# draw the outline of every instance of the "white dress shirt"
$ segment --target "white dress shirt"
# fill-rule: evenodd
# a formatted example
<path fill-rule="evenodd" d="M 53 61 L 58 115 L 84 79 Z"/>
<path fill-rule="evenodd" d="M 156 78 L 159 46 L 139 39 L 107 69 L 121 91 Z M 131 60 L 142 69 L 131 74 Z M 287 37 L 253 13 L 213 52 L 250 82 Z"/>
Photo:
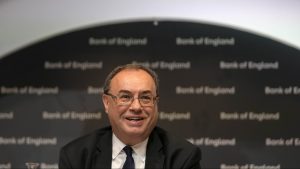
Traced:
<path fill-rule="evenodd" d="M 112 169 L 122 169 L 126 159 L 126 155 L 123 149 L 126 145 L 122 142 L 113 134 L 112 141 Z M 147 137 L 147 139 L 140 143 L 133 146 L 132 147 L 133 151 L 132 154 L 135 164 L 135 168 L 138 169 L 144 169 L 145 167 L 146 154 L 146 150 L 148 139 Z"/>

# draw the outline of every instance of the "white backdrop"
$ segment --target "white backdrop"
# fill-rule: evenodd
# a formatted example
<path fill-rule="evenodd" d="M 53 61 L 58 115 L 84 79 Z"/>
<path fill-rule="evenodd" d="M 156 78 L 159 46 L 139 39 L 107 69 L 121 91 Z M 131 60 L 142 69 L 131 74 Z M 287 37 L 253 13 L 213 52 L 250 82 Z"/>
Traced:
<path fill-rule="evenodd" d="M 184 19 L 221 25 L 251 32 L 270 38 L 300 49 L 300 0 L 254 0 L 250 1 L 238 0 L 228 0 L 224 1 L 218 0 L 156 0 L 149 1 L 131 0 L 122 1 L 112 0 L 98 0 L 82 1 L 66 0 L 62 1 L 44 0 L 28 0 L 24 1 L 18 0 L 0 0 L 0 58 L 16 50 L 43 39 L 65 32 L 95 24 L 116 22 L 126 20 L 153 18 L 161 19 L 165 18 L 172 19 Z"/>

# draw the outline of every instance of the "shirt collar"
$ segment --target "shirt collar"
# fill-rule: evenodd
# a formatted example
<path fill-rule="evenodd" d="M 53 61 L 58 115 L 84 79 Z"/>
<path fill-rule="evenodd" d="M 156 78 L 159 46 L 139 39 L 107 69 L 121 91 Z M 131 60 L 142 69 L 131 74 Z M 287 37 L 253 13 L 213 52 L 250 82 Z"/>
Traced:
<path fill-rule="evenodd" d="M 122 150 L 126 145 L 119 140 L 115 135 L 116 134 L 113 134 L 112 141 L 113 145 L 112 150 L 112 158 L 114 159 L 119 155 Z"/>
<path fill-rule="evenodd" d="M 146 149 L 148 141 L 148 138 L 144 140 L 144 141 L 133 146 L 132 147 L 134 151 L 137 155 L 140 159 L 141 158 L 142 161 L 145 162 L 146 156 Z"/>
<path fill-rule="evenodd" d="M 148 141 L 148 138 L 146 139 L 140 143 L 136 144 L 137 145 L 132 146 L 133 151 L 137 154 L 137 157 L 141 158 L 145 163 L 146 155 L 146 149 Z M 114 133 L 113 132 L 112 143 L 113 143 L 112 158 L 115 159 L 121 152 L 126 145 L 120 140 L 118 139 Z"/>

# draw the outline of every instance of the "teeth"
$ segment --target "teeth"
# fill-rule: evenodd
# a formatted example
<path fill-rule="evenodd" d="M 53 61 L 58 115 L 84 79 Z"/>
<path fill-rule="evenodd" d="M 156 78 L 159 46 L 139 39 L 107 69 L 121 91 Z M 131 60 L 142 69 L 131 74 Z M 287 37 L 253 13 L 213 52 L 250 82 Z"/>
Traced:
<path fill-rule="evenodd" d="M 136 117 L 133 117 L 129 118 L 126 119 L 130 120 L 142 120 L 142 118 Z"/>

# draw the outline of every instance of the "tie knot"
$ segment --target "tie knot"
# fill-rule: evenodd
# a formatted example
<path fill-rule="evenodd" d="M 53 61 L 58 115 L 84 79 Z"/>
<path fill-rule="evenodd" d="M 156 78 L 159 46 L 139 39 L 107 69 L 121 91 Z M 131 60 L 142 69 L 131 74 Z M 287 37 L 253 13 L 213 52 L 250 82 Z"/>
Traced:
<path fill-rule="evenodd" d="M 129 146 L 125 146 L 123 149 L 125 152 L 127 156 L 132 156 L 132 148 Z"/>

